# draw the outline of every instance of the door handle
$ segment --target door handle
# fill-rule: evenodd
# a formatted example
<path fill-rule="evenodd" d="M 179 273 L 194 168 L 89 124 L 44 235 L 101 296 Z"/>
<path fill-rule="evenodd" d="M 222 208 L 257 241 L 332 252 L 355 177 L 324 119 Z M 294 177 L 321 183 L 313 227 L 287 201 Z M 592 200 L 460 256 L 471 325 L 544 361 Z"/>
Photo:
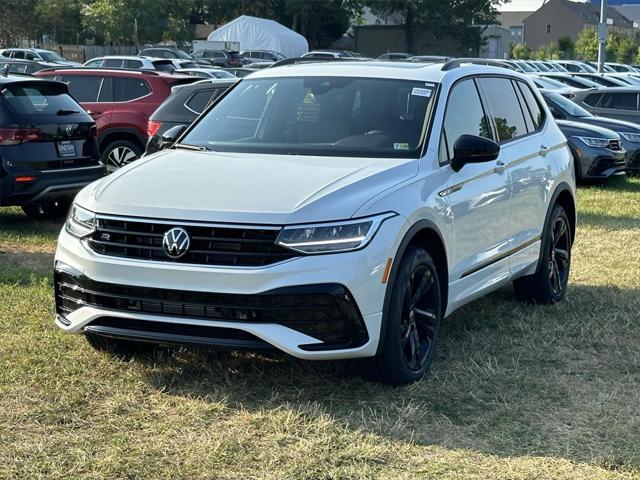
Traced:
<path fill-rule="evenodd" d="M 539 155 L 544 157 L 548 153 L 549 149 L 547 146 L 543 145 L 540 146 Z"/>
<path fill-rule="evenodd" d="M 499 160 L 496 162 L 496 166 L 495 166 L 493 171 L 498 174 L 502 174 L 506 168 L 506 164 L 503 162 Z"/>

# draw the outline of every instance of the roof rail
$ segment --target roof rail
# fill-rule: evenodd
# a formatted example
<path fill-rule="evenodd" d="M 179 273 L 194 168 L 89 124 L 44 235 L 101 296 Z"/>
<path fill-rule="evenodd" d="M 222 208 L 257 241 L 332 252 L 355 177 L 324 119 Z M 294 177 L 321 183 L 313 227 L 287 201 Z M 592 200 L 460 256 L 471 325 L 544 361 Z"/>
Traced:
<path fill-rule="evenodd" d="M 516 69 L 507 63 L 500 60 L 493 59 L 475 58 L 457 58 L 452 60 L 448 61 L 442 66 L 441 70 L 444 71 L 453 70 L 451 69 L 457 68 L 464 64 L 472 64 L 479 65 L 494 66 L 514 70 Z"/>
<path fill-rule="evenodd" d="M 78 70 L 92 70 L 115 71 L 120 72 L 120 71 L 140 73 L 141 74 L 153 75 L 157 76 L 163 74 L 171 74 L 174 72 L 167 72 L 148 69 L 134 69 L 128 68 L 106 67 L 75 66 L 61 66 L 57 67 L 46 68 L 39 71 L 48 71 L 69 70 L 73 71 Z"/>
<path fill-rule="evenodd" d="M 278 66 L 282 66 L 295 64 L 316 63 L 328 62 L 339 61 L 337 62 L 346 61 L 361 61 L 356 58 L 344 58 L 340 57 L 320 58 L 297 57 L 292 58 L 288 58 L 275 62 L 267 68 L 272 68 Z"/>

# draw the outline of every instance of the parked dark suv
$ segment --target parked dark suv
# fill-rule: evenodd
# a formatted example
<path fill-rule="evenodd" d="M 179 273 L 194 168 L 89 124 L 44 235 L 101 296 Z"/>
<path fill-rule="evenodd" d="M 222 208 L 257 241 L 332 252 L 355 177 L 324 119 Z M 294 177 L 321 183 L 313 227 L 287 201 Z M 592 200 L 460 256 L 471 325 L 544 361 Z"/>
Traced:
<path fill-rule="evenodd" d="M 98 145 L 103 163 L 107 165 L 107 171 L 111 172 L 140 157 L 144 151 L 147 138 L 147 125 L 149 117 L 170 94 L 172 86 L 182 83 L 191 83 L 197 78 L 167 74 L 162 72 L 115 69 L 76 68 L 48 70 L 36 73 L 40 76 L 48 76 L 68 84 L 71 95 L 79 102 L 96 121 L 98 137 Z"/>
<path fill-rule="evenodd" d="M 68 93 L 67 85 L 59 82 L 16 76 L 0 76 L 0 206 L 21 206 L 27 215 L 44 218 L 66 214 L 70 201 L 81 188 L 104 175 L 105 169 L 99 158 L 96 142 L 96 129 L 94 121 Z"/>
<path fill-rule="evenodd" d="M 162 135 L 169 129 L 180 125 L 187 126 L 217 98 L 229 88 L 235 84 L 240 79 L 212 79 L 199 81 L 192 84 L 174 87 L 172 95 L 157 109 L 149 119 L 148 128 L 148 141 L 145 154 L 155 153 L 162 148 Z"/>
<path fill-rule="evenodd" d="M 245 64 L 243 56 L 240 53 L 223 50 L 200 50 L 193 52 L 192 56 L 200 63 L 207 61 L 212 65 L 224 68 L 240 67 Z"/>

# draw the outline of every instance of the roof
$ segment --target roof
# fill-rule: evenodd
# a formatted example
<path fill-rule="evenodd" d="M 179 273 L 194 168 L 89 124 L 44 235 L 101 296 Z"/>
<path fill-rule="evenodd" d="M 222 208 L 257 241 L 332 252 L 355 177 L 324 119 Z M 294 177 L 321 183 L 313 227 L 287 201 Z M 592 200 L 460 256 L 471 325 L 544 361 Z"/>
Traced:
<path fill-rule="evenodd" d="M 29 75 L 16 75 L 10 74 L 6 76 L 0 75 L 0 86 L 19 82 L 46 81 L 50 82 L 55 80 L 48 78 L 40 78 Z"/>
<path fill-rule="evenodd" d="M 618 11 L 622 15 L 628 19 L 633 22 L 640 22 L 640 4 L 635 4 L 633 5 L 618 5 L 610 7 Z"/>
<path fill-rule="evenodd" d="M 533 13 L 532 11 L 505 11 L 499 13 L 496 18 L 499 24 L 507 28 L 515 26 L 522 26 L 524 21 L 527 17 Z"/>
<path fill-rule="evenodd" d="M 460 77 L 459 72 L 474 74 L 485 73 L 493 73 L 506 74 L 527 78 L 514 71 L 499 67 L 470 64 L 463 65 L 446 71 L 442 71 L 443 63 L 424 63 L 389 61 L 376 61 L 345 61 L 292 64 L 257 71 L 251 75 L 251 79 L 260 78 L 269 78 L 277 76 L 338 76 L 384 78 L 432 82 L 439 83 L 445 76 Z"/>
<path fill-rule="evenodd" d="M 600 17 L 600 9 L 590 3 L 585 3 L 566 0 L 551 0 L 554 2 L 561 2 L 586 23 L 596 25 L 599 23 Z M 633 23 L 613 7 L 607 7 L 607 18 L 613 19 L 613 25 L 630 28 L 633 28 Z"/>

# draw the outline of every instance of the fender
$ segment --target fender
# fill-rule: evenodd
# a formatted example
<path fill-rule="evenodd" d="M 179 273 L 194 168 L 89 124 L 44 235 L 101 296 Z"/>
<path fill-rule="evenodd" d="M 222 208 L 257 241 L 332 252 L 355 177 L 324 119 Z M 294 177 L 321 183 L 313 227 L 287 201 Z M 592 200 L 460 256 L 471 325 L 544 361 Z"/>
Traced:
<path fill-rule="evenodd" d="M 427 229 L 431 230 L 436 233 L 445 249 L 446 256 L 446 244 L 440 231 L 434 222 L 425 219 L 419 221 L 412 225 L 406 233 L 395 254 L 386 289 L 383 305 L 383 311 L 380 335 L 377 348 L 376 355 L 380 353 L 385 340 L 388 308 L 392 291 L 395 283 L 397 271 L 401 259 L 410 243 L 418 232 Z M 447 279 L 446 292 L 448 292 L 448 277 Z M 446 311 L 446 299 L 445 303 L 443 311 Z"/>
<path fill-rule="evenodd" d="M 141 134 L 139 130 L 135 128 L 119 127 L 112 128 L 108 128 L 98 136 L 97 143 L 100 148 L 104 139 L 108 136 L 114 134 L 126 134 L 135 136 L 143 147 L 146 145 L 146 136 Z"/>

